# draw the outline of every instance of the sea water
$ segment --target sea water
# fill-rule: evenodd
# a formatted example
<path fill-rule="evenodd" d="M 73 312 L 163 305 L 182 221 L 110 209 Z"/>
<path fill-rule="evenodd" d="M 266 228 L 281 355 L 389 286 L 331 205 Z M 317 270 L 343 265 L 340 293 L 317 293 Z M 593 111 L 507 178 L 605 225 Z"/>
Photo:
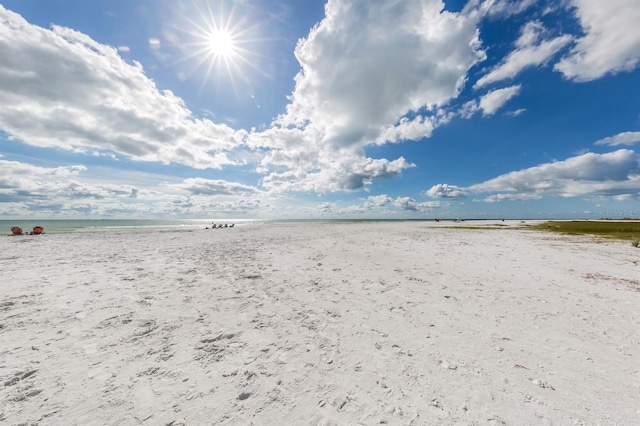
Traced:
<path fill-rule="evenodd" d="M 52 220 L 17 219 L 13 220 L 0 220 L 0 235 L 11 235 L 11 227 L 21 227 L 24 233 L 28 233 L 36 226 L 42 226 L 45 233 L 56 234 L 64 233 L 91 232 L 127 231 L 132 232 L 158 230 L 187 230 L 211 228 L 213 224 L 218 225 L 223 224 L 239 226 L 259 225 L 267 221 L 252 219 L 186 219 L 158 220 L 142 219 L 138 220 L 122 219 L 58 219 Z"/>
<path fill-rule="evenodd" d="M 313 224 L 346 223 L 379 222 L 433 221 L 433 219 L 230 219 L 225 219 L 134 219 L 47 219 L 43 220 L 29 219 L 0 220 L 0 236 L 11 234 L 11 228 L 15 226 L 21 227 L 24 233 L 28 233 L 36 226 L 42 226 L 45 233 L 54 234 L 84 232 L 142 232 L 170 230 L 192 230 L 210 228 L 214 225 L 233 225 L 237 227 L 243 226 L 280 225 L 289 226 Z M 442 221 L 454 221 L 453 219 Z"/>

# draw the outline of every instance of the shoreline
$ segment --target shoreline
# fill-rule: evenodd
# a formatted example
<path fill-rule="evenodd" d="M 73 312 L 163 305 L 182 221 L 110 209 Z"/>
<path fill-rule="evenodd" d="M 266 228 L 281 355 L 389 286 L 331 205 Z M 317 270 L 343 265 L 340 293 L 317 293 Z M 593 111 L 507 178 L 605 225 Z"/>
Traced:
<path fill-rule="evenodd" d="M 351 224 L 402 223 L 413 224 L 420 223 L 429 226 L 474 226 L 481 227 L 491 225 L 498 227 L 520 227 L 552 221 L 557 222 L 590 222 L 623 223 L 640 222 L 640 219 L 492 219 L 437 219 L 426 219 L 234 219 L 189 219 L 181 220 L 177 219 L 161 220 L 148 219 L 132 220 L 119 219 L 115 220 L 91 220 L 87 219 L 79 220 L 64 219 L 46 220 L 0 220 L 0 236 L 11 236 L 11 227 L 20 227 L 24 230 L 22 235 L 27 235 L 33 227 L 42 226 L 45 234 L 93 233 L 102 232 L 162 232 L 182 230 L 187 231 L 205 229 L 211 229 L 213 224 L 217 225 L 232 224 L 236 227 L 255 226 L 296 226 L 330 224 Z"/>
<path fill-rule="evenodd" d="M 214 231 L 128 233 L 124 232 L 53 234 L 40 237 L 0 239 L 0 267 L 9 280 L 0 299 L 0 418 L 9 424 L 38 422 L 58 424 L 464 424 L 634 424 L 640 413 L 634 397 L 640 390 L 640 338 L 640 291 L 638 251 L 625 242 L 603 241 L 517 229 L 505 233 L 427 226 L 418 221 L 241 227 Z"/>

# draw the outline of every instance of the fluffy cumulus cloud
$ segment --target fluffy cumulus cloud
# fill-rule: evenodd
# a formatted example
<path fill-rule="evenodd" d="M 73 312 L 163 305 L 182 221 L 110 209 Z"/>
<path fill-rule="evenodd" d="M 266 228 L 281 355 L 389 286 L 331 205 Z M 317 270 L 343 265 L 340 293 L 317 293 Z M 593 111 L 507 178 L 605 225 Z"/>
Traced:
<path fill-rule="evenodd" d="M 633 145 L 640 142 L 640 132 L 624 132 L 613 136 L 604 138 L 599 140 L 595 142 L 595 145 L 620 146 L 621 145 Z"/>
<path fill-rule="evenodd" d="M 88 171 L 86 167 L 80 165 L 50 168 L 31 165 L 14 161 L 0 160 L 0 214 L 12 215 L 10 214 L 32 215 L 32 210 L 37 210 L 39 214 L 47 214 L 52 217 L 64 211 L 73 211 L 77 214 L 86 213 L 94 213 L 105 208 L 111 209 L 115 206 L 121 206 L 138 203 L 140 197 L 146 196 L 138 187 L 127 184 L 107 183 L 94 183 L 84 180 L 81 176 Z"/>
<path fill-rule="evenodd" d="M 465 190 L 455 185 L 443 184 L 438 184 L 433 186 L 433 187 L 426 191 L 426 195 L 432 198 L 456 198 L 465 197 L 467 194 Z"/>
<path fill-rule="evenodd" d="M 415 165 L 406 161 L 403 157 L 393 160 L 368 158 L 345 150 L 332 153 L 320 154 L 314 158 L 308 158 L 312 153 L 308 152 L 303 156 L 293 152 L 276 151 L 269 154 L 264 161 L 266 170 L 277 164 L 289 170 L 283 172 L 277 171 L 271 172 L 260 181 L 263 187 L 278 193 L 296 191 L 321 193 L 344 190 L 356 190 L 372 183 L 373 179 L 380 178 L 392 178 L 400 175 L 402 171 Z"/>
<path fill-rule="evenodd" d="M 252 217 L 259 213 L 265 215 L 273 215 L 275 208 L 268 200 L 252 199 L 237 199 L 232 201 L 211 202 L 205 203 L 199 203 L 196 210 L 200 216 L 211 216 L 213 211 L 219 217 L 226 216 L 230 218 L 247 217 Z M 195 211 L 192 207 L 189 211 Z"/>
<path fill-rule="evenodd" d="M 137 216 L 142 217 L 189 217 L 210 216 L 212 212 L 238 217 L 269 213 L 272 203 L 268 195 L 253 187 L 227 181 L 198 178 L 187 179 L 180 183 L 162 183 L 157 175 L 147 176 L 137 172 L 135 176 L 123 176 L 122 182 L 116 182 L 114 177 L 109 184 L 96 177 L 88 167 L 78 165 L 62 167 L 40 167 L 14 161 L 0 160 L 0 215 L 13 216 L 33 216 L 34 212 L 51 217 L 60 217 L 98 215 L 105 217 Z M 134 180 L 139 183 L 135 186 L 124 182 Z"/>
<path fill-rule="evenodd" d="M 251 217 L 258 214 L 268 215 L 272 214 L 274 209 L 273 200 L 267 193 L 252 186 L 220 179 L 189 178 L 177 183 L 167 183 L 153 187 L 153 191 L 156 196 L 156 209 L 163 209 L 171 212 L 175 215 L 184 215 L 187 211 L 189 215 L 202 217 L 211 215 L 235 217 Z"/>
<path fill-rule="evenodd" d="M 361 204 L 354 204 L 343 206 L 334 202 L 324 202 L 319 204 L 312 209 L 312 213 L 320 215 L 351 217 L 401 217 L 406 214 L 414 215 L 418 215 L 422 213 L 430 213 L 444 206 L 440 201 L 434 201 L 420 202 L 411 197 L 403 196 L 394 198 L 386 194 L 367 197 Z"/>
<path fill-rule="evenodd" d="M 286 112 L 279 117 L 270 135 L 251 134 L 248 144 L 270 151 L 260 166 L 264 170 L 271 170 L 262 183 L 271 188 L 324 191 L 358 189 L 375 178 L 393 177 L 413 164 L 403 159 L 371 159 L 364 156 L 364 147 L 370 144 L 381 144 L 429 136 L 434 128 L 448 120 L 448 116 L 437 108 L 459 95 L 469 68 L 484 57 L 479 45 L 479 36 L 476 26 L 481 15 L 474 9 L 463 14 L 446 12 L 442 0 L 395 0 L 383 2 L 332 0 L 326 4 L 326 16 L 296 48 L 296 56 L 302 68 L 295 79 L 296 85 Z M 407 114 L 419 110 L 425 112 L 408 118 Z M 273 138 L 276 133 L 285 138 Z"/>
<path fill-rule="evenodd" d="M 386 194 L 380 194 L 382 195 L 372 196 L 368 197 L 364 204 L 365 208 L 373 208 L 385 206 L 392 202 L 393 198 Z"/>
<path fill-rule="evenodd" d="M 623 199 L 630 198 L 640 199 L 640 157 L 632 150 L 622 149 L 610 153 L 600 154 L 588 153 L 560 161 L 544 164 L 526 169 L 505 174 L 484 182 L 470 186 L 467 190 L 477 193 L 498 193 L 488 197 L 486 201 L 496 202 L 505 199 L 530 199 L 545 196 L 571 197 L 584 196 L 596 196 L 611 197 Z"/>
<path fill-rule="evenodd" d="M 568 198 L 573 197 L 598 197 L 616 200 L 640 200 L 640 156 L 630 149 L 619 149 L 621 150 L 603 154 L 587 153 L 566 159 L 508 173 L 489 180 L 463 188 L 446 184 L 437 184 L 424 193 L 431 197 L 441 197 L 452 196 L 442 194 L 457 194 L 457 196 L 465 196 L 471 194 L 488 194 L 483 198 L 477 198 L 473 200 L 491 203 L 496 203 L 508 200 L 513 201 L 535 200 L 547 196 Z"/>
<path fill-rule="evenodd" d="M 65 192 L 72 193 L 77 186 L 73 180 L 77 176 L 87 169 L 83 166 L 74 166 L 50 168 L 44 168 L 13 161 L 0 160 L 0 202 L 26 202 L 42 200 L 49 198 L 52 191 L 55 193 Z M 94 191 L 95 194 L 103 191 Z"/>
<path fill-rule="evenodd" d="M 410 197 L 398 197 L 392 202 L 396 207 L 402 210 L 410 211 L 425 212 L 431 212 L 443 205 L 439 202 L 435 201 L 419 202 Z"/>
<path fill-rule="evenodd" d="M 0 78 L 0 128 L 15 138 L 35 146 L 68 149 L 88 149 L 109 150 L 138 160 L 181 163 L 198 168 L 217 168 L 232 163 L 225 153 L 242 145 L 246 132 L 238 132 L 205 119 L 195 119 L 182 100 L 168 91 L 160 91 L 151 80 L 146 77 L 140 63 L 128 64 L 122 60 L 115 49 L 98 43 L 82 33 L 59 26 L 46 29 L 28 23 L 20 16 L 0 6 Z"/>
<path fill-rule="evenodd" d="M 579 81 L 590 81 L 606 75 L 631 70 L 637 66 L 640 60 L 640 8 L 637 0 L 571 0 L 575 15 L 582 27 L 584 35 L 577 40 L 569 55 L 564 58 L 554 67 L 567 78 Z"/>
<path fill-rule="evenodd" d="M 226 180 L 213 180 L 201 178 L 190 178 L 185 180 L 180 184 L 173 185 L 173 187 L 187 191 L 194 195 L 242 195 L 240 196 L 254 195 L 260 193 L 260 191 L 254 187 L 238 183 L 225 181 Z"/>
<path fill-rule="evenodd" d="M 525 68 L 538 66 L 546 64 L 555 54 L 572 40 L 572 36 L 564 35 L 549 39 L 543 39 L 546 31 L 543 25 L 537 21 L 533 21 L 526 24 L 523 28 L 520 36 L 516 43 L 516 48 L 497 66 L 475 83 L 474 88 L 480 88 L 489 84 L 507 79 L 511 79 L 518 75 Z"/>
<path fill-rule="evenodd" d="M 430 116 L 425 116 L 419 115 L 411 119 L 404 117 L 400 119 L 397 123 L 391 124 L 381 130 L 376 139 L 376 144 L 381 145 L 391 142 L 399 142 L 409 140 L 420 140 L 418 139 L 429 137 L 434 129 L 439 126 L 448 123 L 453 116 L 451 112 L 446 112 L 442 109 L 438 109 Z"/>
<path fill-rule="evenodd" d="M 326 18 L 296 47 L 296 55 L 302 68 L 296 79 L 296 87 L 286 113 L 279 120 L 284 125 L 309 123 L 320 132 L 326 142 L 339 147 L 365 143 L 375 139 L 380 130 L 391 123 L 395 123 L 409 111 L 443 104 L 457 95 L 470 67 L 482 58 L 476 26 L 478 18 L 446 12 L 442 0 L 395 0 L 383 2 L 332 0 L 326 6 Z"/>

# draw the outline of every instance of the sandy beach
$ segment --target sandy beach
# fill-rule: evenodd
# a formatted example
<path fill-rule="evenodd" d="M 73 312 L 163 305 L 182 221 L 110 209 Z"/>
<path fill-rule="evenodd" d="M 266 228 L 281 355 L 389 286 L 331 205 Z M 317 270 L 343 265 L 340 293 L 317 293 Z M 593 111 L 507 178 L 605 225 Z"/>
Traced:
<path fill-rule="evenodd" d="M 0 424 L 13 425 L 584 425 L 640 425 L 640 250 L 624 242 L 515 229 L 456 229 L 421 221 L 248 226 L 217 230 L 82 233 L 0 238 Z"/>

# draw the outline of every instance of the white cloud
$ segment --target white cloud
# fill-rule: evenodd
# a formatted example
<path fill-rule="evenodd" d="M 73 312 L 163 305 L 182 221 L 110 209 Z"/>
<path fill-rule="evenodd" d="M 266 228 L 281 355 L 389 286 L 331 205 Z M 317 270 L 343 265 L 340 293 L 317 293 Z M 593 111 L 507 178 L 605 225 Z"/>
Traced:
<path fill-rule="evenodd" d="M 338 207 L 336 203 L 324 202 L 326 203 L 322 203 L 317 206 L 316 205 L 315 211 L 321 213 L 330 213 L 336 211 Z"/>
<path fill-rule="evenodd" d="M 470 68 L 485 57 L 480 45 L 477 24 L 484 16 L 478 7 L 467 7 L 463 13 L 445 12 L 443 0 L 394 0 L 383 2 L 360 0 L 331 0 L 326 7 L 326 16 L 295 49 L 301 68 L 287 111 L 266 131 L 236 131 L 225 125 L 194 117 L 181 98 L 168 91 L 161 91 L 145 74 L 140 63 L 128 64 L 119 56 L 117 49 L 96 42 L 84 34 L 58 26 L 46 29 L 30 24 L 18 15 L 0 6 L 0 58 L 0 127 L 13 138 L 31 145 L 107 155 L 109 151 L 138 160 L 181 163 L 196 168 L 219 168 L 226 165 L 258 164 L 256 171 L 265 175 L 261 183 L 272 191 L 337 191 L 363 188 L 374 180 L 395 177 L 414 164 L 404 158 L 376 159 L 366 157 L 364 147 L 371 145 L 428 137 L 435 128 L 452 118 L 439 108 L 458 96 Z"/>
<path fill-rule="evenodd" d="M 362 204 L 356 204 L 345 206 L 341 206 L 337 203 L 331 202 L 325 202 L 318 205 L 312 211 L 318 213 L 335 216 L 346 216 L 375 217 L 373 218 L 406 216 L 406 214 L 417 214 L 427 212 L 431 212 L 443 206 L 442 203 L 434 201 L 424 202 L 419 202 L 410 197 L 398 197 L 394 198 L 386 194 L 368 197 Z"/>
<path fill-rule="evenodd" d="M 557 52 L 571 41 L 572 37 L 567 35 L 561 36 L 548 40 L 539 41 L 545 32 L 544 26 L 538 21 L 528 22 L 523 28 L 521 35 L 516 42 L 516 49 L 507 56 L 501 63 L 475 83 L 474 88 L 480 88 L 492 83 L 513 78 L 521 72 L 525 68 L 538 66 L 546 64 Z"/>
<path fill-rule="evenodd" d="M 336 155 L 336 161 L 332 164 L 326 163 L 326 167 L 306 171 L 302 165 L 298 164 L 296 169 L 292 169 L 285 172 L 272 172 L 260 181 L 264 187 L 275 192 L 300 191 L 307 192 L 330 192 L 344 190 L 356 190 L 371 183 L 374 178 L 392 178 L 400 175 L 403 170 L 416 165 L 408 162 L 402 157 L 392 161 L 385 159 L 375 159 L 352 156 L 345 152 L 344 156 Z M 277 152 L 268 157 L 272 159 L 276 156 L 283 157 L 282 152 Z"/>
<path fill-rule="evenodd" d="M 221 195 L 243 195 L 241 196 L 254 195 L 260 193 L 258 189 L 254 187 L 234 182 L 230 182 L 223 180 L 213 180 L 201 178 L 189 178 L 178 184 L 172 185 L 173 187 L 187 191 L 194 195 L 206 195 L 210 196 Z"/>
<path fill-rule="evenodd" d="M 492 115 L 512 98 L 520 92 L 521 86 L 519 85 L 494 90 L 481 97 L 478 106 L 483 111 L 483 115 L 486 116 Z"/>
<path fill-rule="evenodd" d="M 481 6 L 487 15 L 502 18 L 518 14 L 523 12 L 527 9 L 535 4 L 537 0 L 486 0 Z M 469 3 L 473 4 L 475 0 L 470 0 Z"/>
<path fill-rule="evenodd" d="M 325 141 L 336 146 L 348 146 L 365 143 L 374 138 L 381 129 L 397 121 L 409 111 L 443 104 L 457 96 L 469 68 L 484 56 L 478 48 L 477 19 L 444 11 L 442 0 L 417 0 L 376 2 L 335 0 L 327 3 L 325 19 L 296 47 L 296 55 L 303 69 L 296 77 L 296 87 L 286 114 L 279 118 L 283 125 L 308 123 L 321 132 Z"/>
<path fill-rule="evenodd" d="M 369 209 L 379 207 L 385 206 L 392 202 L 393 198 L 386 194 L 380 194 L 382 195 L 372 196 L 368 197 L 364 204 L 365 209 Z"/>
<path fill-rule="evenodd" d="M 443 184 L 438 184 L 431 187 L 427 192 L 426 190 L 426 195 L 433 198 L 455 198 L 464 197 L 467 195 L 465 190 L 455 185 Z"/>
<path fill-rule="evenodd" d="M 382 194 L 375 196 L 371 196 L 365 199 L 362 204 L 355 204 L 344 206 L 334 202 L 324 202 L 311 209 L 313 213 L 332 216 L 340 216 L 347 217 L 351 216 L 381 218 L 384 217 L 406 217 L 407 214 L 418 214 L 426 212 L 431 212 L 443 206 L 441 203 L 433 201 L 427 202 L 419 202 L 410 197 L 400 197 L 394 198 L 386 194 Z"/>
<path fill-rule="evenodd" d="M 98 205 L 104 203 L 114 205 L 131 202 L 140 196 L 139 188 L 126 184 L 102 183 L 95 184 L 82 179 L 82 175 L 88 170 L 85 166 L 78 165 L 52 168 L 38 166 L 12 161 L 0 160 L 0 213 L 7 213 L 7 209 L 15 208 L 19 204 L 25 209 L 37 208 L 40 213 L 52 208 L 58 211 L 67 210 L 73 210 L 74 206 L 83 205 L 90 200 L 92 204 Z"/>
<path fill-rule="evenodd" d="M 517 201 L 536 200 L 547 196 L 568 198 L 575 197 L 597 197 L 612 200 L 640 200 L 640 157 L 633 150 L 621 149 L 610 153 L 603 154 L 587 153 L 566 159 L 504 174 L 490 180 L 463 188 L 445 184 L 436 185 L 427 191 L 427 195 L 434 196 L 447 192 L 452 188 L 465 194 L 473 193 L 477 194 L 488 193 L 485 198 L 473 198 L 474 202 L 498 203 L 506 200 Z"/>
<path fill-rule="evenodd" d="M 611 146 L 628 145 L 632 145 L 640 142 L 640 132 L 624 132 L 613 136 L 601 139 L 595 142 L 595 145 L 606 145 Z"/>
<path fill-rule="evenodd" d="M 88 149 L 110 150 L 138 160 L 182 163 L 197 168 L 215 168 L 234 163 L 227 158 L 226 152 L 242 145 L 246 132 L 237 132 L 224 125 L 215 124 L 208 120 L 194 118 L 181 99 L 169 91 L 161 91 L 146 77 L 140 63 L 127 64 L 118 54 L 116 49 L 97 43 L 85 35 L 70 29 L 56 26 L 49 30 L 30 24 L 18 15 L 0 6 L 0 81 L 0 128 L 15 138 L 34 146 L 59 148 L 67 150 Z"/>
<path fill-rule="evenodd" d="M 545 31 L 544 25 L 538 21 L 530 21 L 522 27 L 520 37 L 516 40 L 515 44 L 517 48 L 526 48 L 534 46 L 538 42 Z"/>
<path fill-rule="evenodd" d="M 439 202 L 435 201 L 423 202 L 418 202 L 410 197 L 399 197 L 394 200 L 393 204 L 398 208 L 402 210 L 412 211 L 429 212 L 433 211 L 443 205 Z"/>
<path fill-rule="evenodd" d="M 111 171 L 107 175 L 113 176 L 110 183 L 105 183 L 102 176 L 84 166 L 41 167 L 14 161 L 0 160 L 0 215 L 32 216 L 36 213 L 41 216 L 54 217 L 84 217 L 94 215 L 109 217 L 131 216 L 142 217 L 208 217 L 225 214 L 236 217 L 256 215 L 268 215 L 272 207 L 272 201 L 266 193 L 250 186 L 222 180 L 211 180 L 200 178 L 187 179 L 180 183 L 164 183 L 158 175 L 147 176 L 143 173 L 135 172 L 135 176 L 124 176 L 117 182 L 118 177 Z M 134 179 L 138 184 L 134 186 L 123 182 Z"/>
<path fill-rule="evenodd" d="M 211 202 L 207 203 L 200 200 L 195 208 L 189 208 L 187 211 L 196 213 L 201 216 L 211 217 L 212 214 L 221 217 L 237 218 L 240 217 L 250 217 L 258 215 L 263 215 L 267 216 L 274 215 L 275 207 L 269 200 L 253 199 L 236 199 L 231 201 Z"/>
<path fill-rule="evenodd" d="M 326 5 L 326 16 L 295 49 L 301 68 L 287 111 L 267 131 L 236 131 L 225 125 L 194 117 L 181 98 L 168 91 L 162 91 L 147 77 L 140 63 L 128 64 L 119 55 L 117 49 L 96 42 L 84 34 L 58 26 L 47 29 L 30 24 L 18 15 L 0 6 L 0 45 L 0 128 L 16 139 L 31 145 L 107 155 L 109 151 L 138 160 L 181 163 L 196 168 L 219 168 L 226 165 L 258 164 L 257 171 L 264 174 L 263 185 L 275 191 L 334 191 L 359 189 L 377 179 L 395 177 L 414 164 L 401 157 L 394 159 L 374 159 L 365 157 L 364 148 L 369 145 L 429 137 L 433 129 L 451 118 L 438 108 L 458 96 L 470 67 L 485 57 L 480 47 L 477 25 L 483 14 L 470 7 L 463 13 L 445 12 L 443 0 L 395 0 L 384 2 L 333 0 Z"/>
<path fill-rule="evenodd" d="M 559 71 L 567 78 L 579 81 L 589 81 L 597 79 L 607 74 L 613 74 L 634 69 L 640 60 L 640 8 L 637 0 L 570 0 L 575 9 L 575 15 L 580 22 L 585 35 L 578 40 L 568 56 L 563 58 L 554 68 Z"/>
<path fill-rule="evenodd" d="M 509 194 L 502 193 L 490 195 L 483 199 L 474 199 L 473 202 L 498 203 L 506 200 L 511 201 L 520 201 L 533 200 L 542 198 L 542 195 L 536 194 Z"/>
<path fill-rule="evenodd" d="M 429 137 L 434 129 L 438 126 L 448 121 L 449 117 L 432 117 L 418 116 L 413 119 L 409 119 L 404 117 L 397 123 L 392 124 L 381 130 L 376 141 L 378 144 L 382 145 L 388 142 L 399 142 L 409 140 L 414 140 L 422 138 Z"/>
<path fill-rule="evenodd" d="M 479 107 L 478 102 L 477 100 L 472 100 L 463 104 L 459 110 L 458 114 L 462 117 L 468 119 L 472 117 L 479 111 Z"/>
<path fill-rule="evenodd" d="M 481 17 L 475 8 L 461 14 L 446 12 L 442 0 L 395 0 L 382 2 L 334 0 L 326 5 L 326 16 L 295 49 L 302 69 L 295 79 L 296 85 L 285 114 L 277 118 L 276 128 L 260 133 L 252 133 L 247 140 L 248 145 L 269 151 L 258 170 L 268 174 L 261 184 L 275 190 L 330 191 L 359 189 L 376 178 L 395 177 L 412 164 L 404 159 L 373 159 L 364 157 L 364 147 L 371 144 L 383 144 L 428 137 L 435 127 L 448 121 L 451 117 L 438 109 L 459 95 L 469 68 L 483 58 L 476 26 Z M 421 111 L 415 118 L 408 119 L 405 115 Z"/>
<path fill-rule="evenodd" d="M 512 111 L 505 112 L 505 115 L 515 117 L 519 116 L 525 112 L 526 112 L 526 109 L 522 108 Z"/>
<path fill-rule="evenodd" d="M 631 150 L 622 149 L 614 152 L 603 154 L 587 153 L 564 160 L 545 164 L 518 171 L 511 172 L 481 183 L 470 186 L 468 190 L 472 192 L 498 192 L 486 199 L 493 202 L 505 199 L 522 199 L 539 198 L 546 195 L 564 197 L 572 197 L 592 195 L 612 197 L 626 196 L 634 198 L 640 198 L 640 157 Z"/>

